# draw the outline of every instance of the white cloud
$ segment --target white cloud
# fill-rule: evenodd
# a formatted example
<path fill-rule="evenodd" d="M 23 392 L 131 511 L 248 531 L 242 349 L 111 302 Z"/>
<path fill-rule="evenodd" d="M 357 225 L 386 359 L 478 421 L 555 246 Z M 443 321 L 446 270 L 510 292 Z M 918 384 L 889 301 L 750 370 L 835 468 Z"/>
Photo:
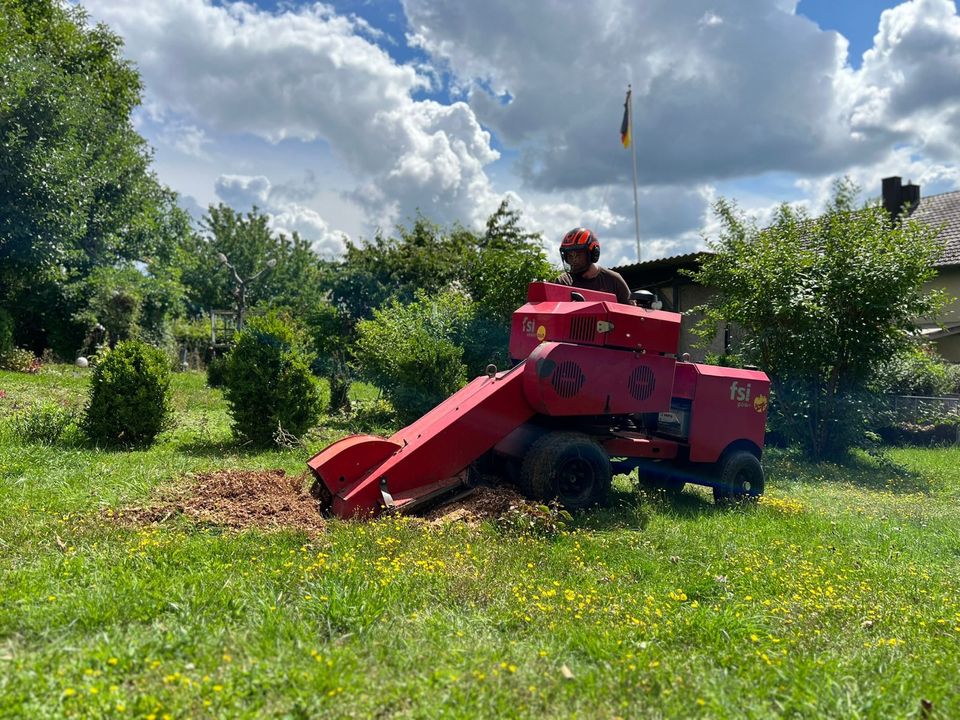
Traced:
<path fill-rule="evenodd" d="M 933 159 L 954 162 L 960 160 L 960 32 L 960 19 L 953 0 L 913 0 L 883 12 L 873 48 L 865 53 L 862 68 L 854 80 L 859 103 L 853 124 L 864 133 L 877 128 L 888 128 L 895 131 L 907 142 Z"/>
<path fill-rule="evenodd" d="M 256 207 L 269 216 L 269 225 L 274 231 L 289 234 L 296 232 L 310 242 L 314 251 L 325 257 L 334 257 L 340 255 L 345 247 L 346 234 L 341 231 L 332 230 L 319 212 L 297 202 L 296 199 L 308 199 L 312 196 L 291 183 L 274 187 L 269 179 L 263 176 L 221 175 L 216 182 L 216 191 L 221 200 L 242 213 Z M 306 186 L 312 180 L 308 176 Z"/>
<path fill-rule="evenodd" d="M 369 207 L 373 217 L 401 218 L 419 207 L 439 221 L 468 220 L 477 214 L 478 204 L 490 208 L 493 196 L 484 167 L 499 157 L 490 147 L 490 139 L 466 105 L 446 106 L 412 99 L 414 93 L 429 86 L 431 80 L 411 66 L 397 64 L 369 38 L 379 34 L 362 20 L 337 15 L 331 7 L 319 3 L 270 13 L 244 3 L 212 4 L 204 0 L 157 0 L 135 3 L 118 0 L 88 0 L 86 5 L 96 19 L 105 21 L 126 39 L 126 53 L 135 60 L 145 79 L 147 100 L 157 117 L 173 118 L 207 132 L 247 133 L 279 142 L 285 139 L 324 140 L 357 176 L 364 178 L 380 192 L 366 195 L 378 204 Z"/>
<path fill-rule="evenodd" d="M 271 184 L 268 178 L 261 176 L 220 175 L 215 184 L 217 195 L 227 204 L 235 208 L 245 208 L 255 206 L 262 208 L 266 206 L 271 190 Z"/>
<path fill-rule="evenodd" d="M 138 63 L 146 85 L 145 125 L 154 128 L 151 140 L 176 150 L 178 160 L 205 162 L 204 184 L 219 176 L 218 196 L 265 207 L 284 228 L 302 228 L 333 249 L 341 236 L 328 226 L 365 215 L 367 228 L 407 220 L 419 209 L 434 221 L 480 224 L 505 192 L 512 193 L 530 229 L 542 231 L 551 254 L 565 229 L 589 224 L 601 235 L 606 265 L 635 259 L 630 156 L 617 142 L 624 90 L 633 83 L 643 257 L 697 250 L 716 227 L 709 205 L 724 187 L 751 188 L 741 205 L 762 219 L 768 217 L 786 188 L 816 213 L 827 199 L 833 178 L 849 174 L 869 196 L 879 194 L 880 177 L 897 174 L 921 184 L 925 193 L 956 188 L 960 182 L 960 23 L 952 0 L 911 0 L 883 13 L 874 42 L 857 71 L 847 63 L 847 40 L 797 14 L 797 0 L 647 0 L 586 0 L 582 3 L 513 2 L 451 3 L 435 0 L 403 0 L 412 44 L 428 53 L 403 66 L 376 44 L 392 42 L 381 30 L 322 4 L 279 4 L 274 12 L 224 0 L 88 0 L 88 10 L 126 37 L 126 54 Z M 262 166 L 270 146 L 260 140 L 260 163 L 235 149 L 250 135 L 275 143 L 281 160 Z M 286 174 L 283 163 L 302 149 L 312 157 Z M 417 99 L 423 94 L 444 89 L 460 103 Z M 206 200 L 196 179 L 189 192 Z M 781 178 L 779 186 L 763 184 L 769 175 Z M 303 180 L 268 181 L 297 173 Z"/>
<path fill-rule="evenodd" d="M 792 4 L 767 0 L 693 0 L 681 4 L 667 0 L 635 3 L 601 0 L 577 4 L 548 5 L 495 0 L 481 4 L 450 4 L 437 0 L 405 0 L 416 43 L 448 63 L 461 82 L 472 87 L 471 102 L 480 119 L 507 141 L 524 147 L 523 178 L 541 189 L 581 188 L 610 183 L 629 183 L 629 165 L 620 161 L 623 151 L 616 142 L 624 91 L 629 81 L 634 87 L 634 137 L 637 143 L 641 185 L 698 182 L 780 169 L 806 173 L 839 170 L 854 157 L 883 148 L 888 138 L 876 133 L 861 141 L 851 137 L 844 100 L 836 90 L 850 70 L 844 66 L 847 44 L 837 33 L 821 31 L 806 18 L 793 14 Z M 508 92 L 514 100 L 506 105 L 495 97 Z"/>

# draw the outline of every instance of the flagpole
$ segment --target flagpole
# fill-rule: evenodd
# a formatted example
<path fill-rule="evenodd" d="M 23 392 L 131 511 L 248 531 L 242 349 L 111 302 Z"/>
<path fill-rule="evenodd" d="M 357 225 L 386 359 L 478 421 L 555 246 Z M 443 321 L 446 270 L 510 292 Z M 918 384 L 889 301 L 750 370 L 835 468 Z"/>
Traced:
<path fill-rule="evenodd" d="M 639 219 L 637 185 L 636 137 L 633 131 L 632 90 L 632 86 L 628 83 L 628 114 L 630 129 L 630 142 L 632 154 L 633 184 L 633 191 L 635 215 L 636 245 L 637 243 L 637 263 L 641 262 L 641 250 L 639 226 Z"/>

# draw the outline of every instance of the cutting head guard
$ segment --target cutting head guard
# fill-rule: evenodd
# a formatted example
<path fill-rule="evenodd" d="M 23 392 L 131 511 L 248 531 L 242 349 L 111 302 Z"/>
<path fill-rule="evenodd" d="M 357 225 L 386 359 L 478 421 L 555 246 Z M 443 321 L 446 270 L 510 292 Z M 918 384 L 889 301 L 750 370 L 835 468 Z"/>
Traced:
<path fill-rule="evenodd" d="M 580 227 L 570 230 L 563 238 L 560 248 L 560 252 L 562 259 L 566 260 L 566 253 L 573 251 L 579 251 L 583 250 L 587 251 L 590 262 L 594 263 L 598 261 L 600 254 L 600 245 L 595 234 L 590 229 Z"/>

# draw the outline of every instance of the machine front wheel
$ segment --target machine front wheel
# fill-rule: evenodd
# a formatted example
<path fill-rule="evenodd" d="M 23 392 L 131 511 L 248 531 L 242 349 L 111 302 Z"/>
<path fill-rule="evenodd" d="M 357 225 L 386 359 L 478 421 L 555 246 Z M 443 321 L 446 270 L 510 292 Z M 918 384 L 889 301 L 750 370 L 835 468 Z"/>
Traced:
<path fill-rule="evenodd" d="M 600 445 L 586 435 L 572 432 L 554 432 L 542 437 L 533 444 L 523 461 L 520 474 L 520 488 L 527 495 L 535 499 L 546 500 L 557 499 L 567 510 L 577 510 L 604 503 L 607 499 L 611 484 L 612 472 L 608 455 Z"/>
<path fill-rule="evenodd" d="M 721 460 L 719 470 L 719 485 L 713 488 L 714 501 L 718 504 L 728 504 L 749 501 L 757 501 L 764 491 L 764 474 L 762 466 L 758 458 L 750 452 L 741 450 L 732 452 Z"/>

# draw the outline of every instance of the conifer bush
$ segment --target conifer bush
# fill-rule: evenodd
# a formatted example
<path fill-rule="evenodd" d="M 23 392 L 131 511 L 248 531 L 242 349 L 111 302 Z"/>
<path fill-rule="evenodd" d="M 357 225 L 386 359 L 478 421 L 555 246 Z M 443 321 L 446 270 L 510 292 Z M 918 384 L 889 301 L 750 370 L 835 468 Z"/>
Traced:
<path fill-rule="evenodd" d="M 318 384 L 310 369 L 311 357 L 300 345 L 293 329 L 275 314 L 251 319 L 244 330 L 238 334 L 234 346 L 226 358 L 224 394 L 231 410 L 235 435 L 261 446 L 272 444 L 279 431 L 299 437 L 316 423 L 324 403 Z"/>
<path fill-rule="evenodd" d="M 107 351 L 99 357 L 92 374 L 90 396 L 84 419 L 84 429 L 90 439 L 101 443 L 128 446 L 149 445 L 166 426 L 170 417 L 170 364 L 164 352 L 141 341 L 133 340 L 118 343 L 114 349 Z"/>

